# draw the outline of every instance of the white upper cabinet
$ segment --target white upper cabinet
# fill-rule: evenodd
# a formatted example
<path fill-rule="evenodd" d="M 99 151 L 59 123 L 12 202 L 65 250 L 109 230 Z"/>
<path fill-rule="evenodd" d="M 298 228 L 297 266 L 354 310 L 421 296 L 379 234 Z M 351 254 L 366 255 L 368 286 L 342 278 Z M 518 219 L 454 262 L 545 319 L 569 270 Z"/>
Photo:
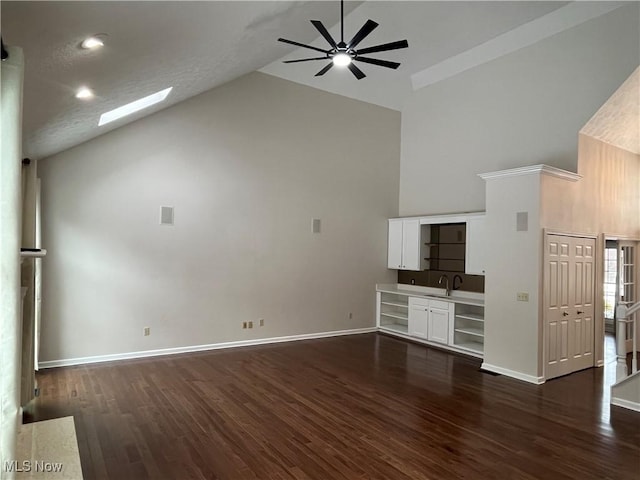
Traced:
<path fill-rule="evenodd" d="M 388 242 L 388 269 L 409 270 L 419 271 L 421 266 L 420 256 L 421 248 L 420 246 L 421 228 L 419 219 L 389 219 Z"/>
<path fill-rule="evenodd" d="M 466 240 L 465 263 L 465 273 L 473 275 L 485 275 L 485 269 L 486 247 L 488 240 L 488 234 L 486 226 L 485 215 L 479 215 L 477 216 L 471 216 L 467 219 L 466 226 Z"/>
<path fill-rule="evenodd" d="M 402 269 L 403 238 L 403 221 L 400 219 L 390 219 L 388 227 L 388 268 L 393 269 Z"/>

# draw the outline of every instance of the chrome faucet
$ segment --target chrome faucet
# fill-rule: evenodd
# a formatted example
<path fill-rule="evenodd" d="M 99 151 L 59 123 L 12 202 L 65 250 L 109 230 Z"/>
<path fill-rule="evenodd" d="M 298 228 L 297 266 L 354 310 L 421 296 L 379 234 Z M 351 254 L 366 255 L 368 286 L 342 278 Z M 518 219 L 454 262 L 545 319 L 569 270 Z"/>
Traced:
<path fill-rule="evenodd" d="M 456 274 L 453 279 L 453 288 L 451 289 L 455 290 L 459 289 L 463 282 L 462 278 L 460 275 Z M 459 280 L 460 283 L 456 286 L 456 280 Z"/>
<path fill-rule="evenodd" d="M 449 285 L 449 280 L 447 275 L 445 274 L 444 274 L 440 276 L 438 283 L 440 286 L 442 283 L 443 279 L 446 280 L 445 288 L 446 296 L 450 296 L 451 292 Z"/>

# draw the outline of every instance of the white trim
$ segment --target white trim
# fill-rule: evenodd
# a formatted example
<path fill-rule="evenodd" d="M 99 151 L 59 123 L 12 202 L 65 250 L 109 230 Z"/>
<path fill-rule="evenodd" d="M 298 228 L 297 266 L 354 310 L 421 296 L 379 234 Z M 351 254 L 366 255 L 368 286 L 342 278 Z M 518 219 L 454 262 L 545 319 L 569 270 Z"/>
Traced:
<path fill-rule="evenodd" d="M 513 378 L 527 382 L 539 385 L 545 382 L 545 378 L 542 376 L 537 377 L 508 369 L 483 362 L 481 368 L 488 371 L 504 375 Z"/>
<path fill-rule="evenodd" d="M 482 179 L 486 180 L 516 176 L 534 174 L 543 174 L 555 177 L 574 182 L 579 180 L 583 177 L 576 173 L 543 164 L 539 164 L 537 165 L 533 165 L 497 171 L 478 174 Z"/>
<path fill-rule="evenodd" d="M 532 45 L 561 32 L 608 13 L 625 4 L 625 2 L 584 2 L 580 1 L 570 3 L 536 19 L 517 27 L 490 40 L 444 60 L 423 70 L 411 75 L 411 83 L 414 91 L 452 77 L 473 68 Z"/>
<path fill-rule="evenodd" d="M 615 397 L 611 397 L 611 405 L 613 405 L 632 410 L 638 412 L 640 412 L 640 403 L 634 402 L 627 400 Z"/>
<path fill-rule="evenodd" d="M 471 211 L 469 212 L 464 212 L 444 214 L 428 214 L 416 216 L 402 217 L 397 217 L 389 218 L 388 221 L 413 220 L 418 220 L 421 225 L 431 224 L 462 223 L 467 221 L 469 217 L 477 217 L 486 215 L 486 211 Z"/>
<path fill-rule="evenodd" d="M 598 244 L 598 239 L 599 235 L 595 233 L 563 232 L 558 230 L 546 228 L 543 228 L 544 235 L 551 235 L 572 237 L 583 238 L 587 238 L 596 240 L 596 247 Z"/>
<path fill-rule="evenodd" d="M 228 348 L 242 347 L 277 343 L 351 335 L 376 332 L 378 327 L 367 327 L 365 328 L 353 329 L 287 336 L 235 341 L 201 345 L 152 350 L 84 357 L 46 361 L 42 361 L 39 365 L 41 369 L 115 361 L 168 355 L 197 352 Z"/>

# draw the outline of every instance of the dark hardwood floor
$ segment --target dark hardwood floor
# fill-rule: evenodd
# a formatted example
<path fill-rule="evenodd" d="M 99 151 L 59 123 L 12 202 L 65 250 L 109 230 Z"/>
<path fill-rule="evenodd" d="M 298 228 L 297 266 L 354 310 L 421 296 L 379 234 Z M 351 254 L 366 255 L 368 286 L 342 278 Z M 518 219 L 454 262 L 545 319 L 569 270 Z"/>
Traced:
<path fill-rule="evenodd" d="M 608 405 L 608 395 L 603 395 L 604 368 L 590 369 L 537 386 L 479 371 L 479 361 L 376 334 L 360 335 L 47 370 L 37 374 L 41 393 L 27 413 L 30 421 L 74 415 L 84 479 L 501 479 L 640 479 L 640 414 Z"/>

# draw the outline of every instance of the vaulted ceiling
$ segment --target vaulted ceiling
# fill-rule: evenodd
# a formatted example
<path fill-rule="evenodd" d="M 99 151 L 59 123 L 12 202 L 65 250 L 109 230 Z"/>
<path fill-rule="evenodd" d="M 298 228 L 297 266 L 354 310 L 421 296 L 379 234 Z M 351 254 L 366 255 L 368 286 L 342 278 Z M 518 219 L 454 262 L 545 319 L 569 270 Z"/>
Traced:
<path fill-rule="evenodd" d="M 282 59 L 306 57 L 308 52 L 276 41 L 278 36 L 327 48 L 326 44 L 308 20 L 321 20 L 335 35 L 339 30 L 339 1 L 309 1 L 99 2 L 89 1 L 61 2 L 2 1 L 0 5 L 2 36 L 6 44 L 23 47 L 25 57 L 24 108 L 24 155 L 39 159 L 51 155 L 256 70 L 324 90 L 400 110 L 411 90 L 411 76 L 564 6 L 567 2 L 483 2 L 377 1 L 345 3 L 345 37 L 351 37 L 368 18 L 381 24 L 360 46 L 368 46 L 407 38 L 410 48 L 375 55 L 402 63 L 398 71 L 363 64 L 367 77 L 358 81 L 349 72 L 335 68 L 323 77 L 314 77 L 324 62 L 282 64 Z M 102 113 L 170 86 L 174 88 L 165 102 L 108 125 L 98 127 L 98 118 Z M 84 38 L 97 33 L 106 34 L 105 48 L 94 51 L 81 49 L 79 45 Z M 84 84 L 95 91 L 95 98 L 85 101 L 75 98 L 75 91 Z"/>

